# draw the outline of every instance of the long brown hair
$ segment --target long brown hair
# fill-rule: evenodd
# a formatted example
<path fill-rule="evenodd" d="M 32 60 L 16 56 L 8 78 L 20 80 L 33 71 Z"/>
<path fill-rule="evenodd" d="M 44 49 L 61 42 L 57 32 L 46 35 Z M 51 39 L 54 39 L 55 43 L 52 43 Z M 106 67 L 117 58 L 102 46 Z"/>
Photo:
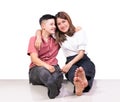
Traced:
<path fill-rule="evenodd" d="M 56 34 L 55 34 L 57 42 L 61 43 L 65 41 L 66 39 L 66 38 L 65 34 L 69 35 L 67 36 L 72 36 L 75 32 L 75 28 L 73 24 L 72 25 L 72 21 L 69 15 L 65 12 L 59 12 L 55 15 L 56 19 L 55 17 L 56 21 L 56 25 L 57 29 L 56 30 Z M 69 29 L 66 33 L 60 31 L 57 26 L 57 18 L 59 18 L 67 20 L 69 24 Z"/>

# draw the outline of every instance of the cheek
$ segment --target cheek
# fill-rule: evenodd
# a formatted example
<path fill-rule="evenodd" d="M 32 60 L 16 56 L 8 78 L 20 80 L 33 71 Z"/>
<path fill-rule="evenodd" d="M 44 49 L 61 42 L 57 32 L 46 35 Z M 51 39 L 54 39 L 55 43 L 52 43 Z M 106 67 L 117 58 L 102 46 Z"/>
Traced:
<path fill-rule="evenodd" d="M 61 27 L 60 25 L 57 26 L 59 30 Z"/>

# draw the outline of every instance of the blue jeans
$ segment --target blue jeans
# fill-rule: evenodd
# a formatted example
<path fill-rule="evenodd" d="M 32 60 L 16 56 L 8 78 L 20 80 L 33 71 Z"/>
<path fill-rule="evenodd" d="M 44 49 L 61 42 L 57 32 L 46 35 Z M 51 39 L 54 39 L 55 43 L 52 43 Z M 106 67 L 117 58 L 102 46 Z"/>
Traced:
<path fill-rule="evenodd" d="M 76 69 L 81 66 L 81 68 L 82 66 L 85 72 L 86 77 L 88 82 L 88 86 L 84 89 L 84 92 L 88 92 L 91 88 L 94 80 L 95 74 L 95 65 L 94 64 L 86 54 L 84 54 L 84 57 L 72 66 L 68 72 L 69 73 L 65 73 L 67 74 L 65 75 L 67 79 L 73 83 L 73 80 L 75 72 Z M 67 59 L 66 63 L 70 62 L 76 55 L 74 56 L 67 57 Z"/>
<path fill-rule="evenodd" d="M 34 85 L 43 85 L 47 87 L 49 87 L 50 83 L 53 83 L 55 86 L 54 85 L 55 89 L 59 89 L 58 90 L 62 87 L 61 86 L 63 79 L 63 75 L 61 71 L 59 66 L 57 65 L 55 65 L 54 68 L 55 68 L 55 72 L 51 73 L 50 71 L 43 67 L 37 66 L 35 66 L 29 70 L 29 82 L 33 84 Z"/>

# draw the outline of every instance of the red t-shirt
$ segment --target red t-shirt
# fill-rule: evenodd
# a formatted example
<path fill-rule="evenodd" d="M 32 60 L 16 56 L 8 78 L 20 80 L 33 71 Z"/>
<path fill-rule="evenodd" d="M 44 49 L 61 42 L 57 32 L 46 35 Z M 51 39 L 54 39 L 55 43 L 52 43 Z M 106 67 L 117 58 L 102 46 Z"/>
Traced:
<path fill-rule="evenodd" d="M 51 65 L 57 65 L 58 64 L 58 60 L 56 58 L 57 55 L 60 47 L 58 43 L 57 44 L 54 38 L 50 36 L 48 40 L 48 42 L 45 42 L 42 37 L 42 44 L 40 46 L 40 50 L 38 51 L 35 47 L 35 43 L 36 37 L 34 36 L 30 38 L 28 48 L 27 54 L 30 55 L 30 53 L 37 53 L 39 58 L 43 61 Z M 34 66 L 35 66 L 35 64 L 31 62 L 30 67 L 30 68 Z"/>

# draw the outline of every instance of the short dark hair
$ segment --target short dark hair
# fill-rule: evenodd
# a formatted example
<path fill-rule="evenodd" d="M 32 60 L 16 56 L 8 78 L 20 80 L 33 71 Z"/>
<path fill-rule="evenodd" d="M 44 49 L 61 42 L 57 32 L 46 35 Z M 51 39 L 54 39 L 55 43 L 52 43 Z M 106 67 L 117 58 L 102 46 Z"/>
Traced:
<path fill-rule="evenodd" d="M 42 21 L 45 20 L 51 19 L 55 19 L 55 16 L 54 16 L 50 14 L 46 14 L 42 16 L 39 20 L 39 24 L 41 25 Z"/>

